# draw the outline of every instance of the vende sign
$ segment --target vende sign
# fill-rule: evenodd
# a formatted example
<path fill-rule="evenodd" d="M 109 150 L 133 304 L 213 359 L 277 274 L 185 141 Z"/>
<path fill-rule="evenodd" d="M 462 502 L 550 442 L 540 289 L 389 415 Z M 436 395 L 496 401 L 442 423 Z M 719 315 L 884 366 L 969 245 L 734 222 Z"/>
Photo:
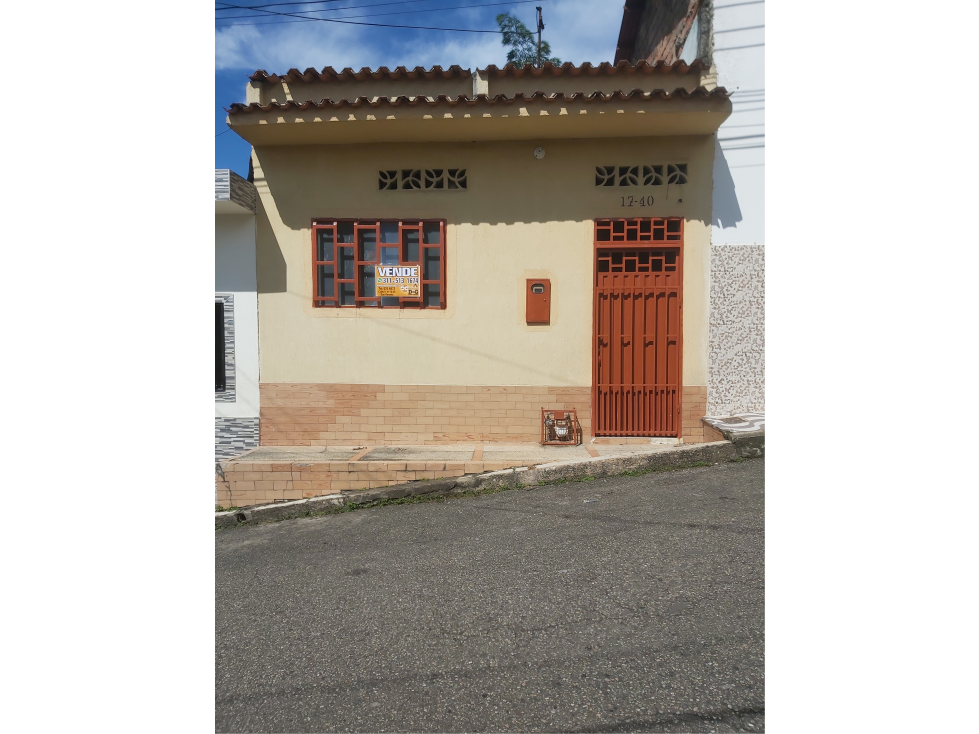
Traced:
<path fill-rule="evenodd" d="M 376 296 L 388 296 L 408 298 L 420 298 L 420 265 L 412 266 L 376 266 Z"/>
<path fill-rule="evenodd" d="M 379 266 L 376 270 L 378 277 L 419 277 L 419 270 L 420 266 Z"/>

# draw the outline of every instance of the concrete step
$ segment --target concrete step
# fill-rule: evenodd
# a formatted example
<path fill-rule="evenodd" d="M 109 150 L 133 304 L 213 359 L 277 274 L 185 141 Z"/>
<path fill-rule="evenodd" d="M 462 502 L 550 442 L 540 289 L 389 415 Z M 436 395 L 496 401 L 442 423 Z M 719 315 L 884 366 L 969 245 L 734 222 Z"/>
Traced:
<path fill-rule="evenodd" d="M 750 412 L 721 417 L 709 416 L 702 419 L 704 423 L 722 434 L 724 438 L 732 443 L 736 447 L 739 457 L 753 457 L 764 456 L 765 438 L 765 412 Z"/>

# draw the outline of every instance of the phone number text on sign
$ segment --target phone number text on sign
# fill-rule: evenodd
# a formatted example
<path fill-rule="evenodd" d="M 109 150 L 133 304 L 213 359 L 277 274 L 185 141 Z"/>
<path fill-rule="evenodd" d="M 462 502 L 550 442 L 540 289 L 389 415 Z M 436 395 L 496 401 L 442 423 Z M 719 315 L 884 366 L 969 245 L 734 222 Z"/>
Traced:
<path fill-rule="evenodd" d="M 397 297 L 416 298 L 420 297 L 420 266 L 376 266 L 376 295 L 383 297 Z"/>

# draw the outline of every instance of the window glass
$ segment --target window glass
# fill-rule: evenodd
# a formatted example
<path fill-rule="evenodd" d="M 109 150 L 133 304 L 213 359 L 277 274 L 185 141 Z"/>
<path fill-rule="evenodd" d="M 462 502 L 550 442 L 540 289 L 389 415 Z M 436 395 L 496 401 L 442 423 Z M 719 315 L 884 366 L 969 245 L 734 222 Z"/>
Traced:
<path fill-rule="evenodd" d="M 385 265 L 399 265 L 398 248 L 396 247 L 381 247 L 381 253 L 380 264 Z M 383 234 L 382 239 L 383 241 Z"/>
<path fill-rule="evenodd" d="M 404 230 L 404 262 L 419 262 L 419 231 L 415 229 Z"/>
<path fill-rule="evenodd" d="M 339 247 L 339 270 L 341 279 L 354 279 L 354 268 L 353 247 Z"/>
<path fill-rule="evenodd" d="M 360 261 L 374 261 L 376 258 L 376 231 L 372 229 L 368 230 L 360 230 L 359 234 L 360 238 Z"/>
<path fill-rule="evenodd" d="M 342 283 L 340 286 L 339 300 L 341 305 L 354 305 L 355 303 L 354 283 Z"/>
<path fill-rule="evenodd" d="M 440 270 L 439 266 L 440 260 L 440 252 L 438 248 L 425 248 L 425 254 L 423 280 L 440 280 Z"/>
<path fill-rule="evenodd" d="M 319 297 L 334 297 L 334 265 L 318 265 L 319 281 Z"/>
<path fill-rule="evenodd" d="M 353 229 L 354 227 L 353 222 L 340 222 L 337 226 L 337 234 L 338 242 L 341 243 L 351 244 L 354 242 L 353 233 Z"/>
<path fill-rule="evenodd" d="M 332 229 L 318 230 L 318 245 L 317 260 L 328 262 L 333 262 L 333 233 Z"/>
<path fill-rule="evenodd" d="M 440 307 L 440 286 L 438 285 L 429 284 L 424 286 L 423 294 L 425 305 L 429 307 Z"/>
<path fill-rule="evenodd" d="M 398 244 L 399 240 L 398 234 L 399 226 L 397 221 L 382 221 L 380 225 L 381 243 L 386 244 Z"/>
<path fill-rule="evenodd" d="M 440 226 L 438 222 L 426 222 L 423 224 L 424 240 L 424 244 L 440 244 Z"/>

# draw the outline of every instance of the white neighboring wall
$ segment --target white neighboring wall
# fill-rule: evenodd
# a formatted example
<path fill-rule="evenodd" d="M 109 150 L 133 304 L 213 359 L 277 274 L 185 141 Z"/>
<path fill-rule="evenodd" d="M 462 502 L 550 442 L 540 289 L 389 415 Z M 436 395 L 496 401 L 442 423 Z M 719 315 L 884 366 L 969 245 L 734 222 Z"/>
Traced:
<path fill-rule="evenodd" d="M 709 323 L 708 415 L 718 416 L 765 411 L 765 239 L 765 145 L 764 2 L 748 3 L 744 0 L 722 0 L 714 3 L 714 61 L 718 74 L 718 83 L 732 93 L 733 113 L 718 130 L 713 175 L 713 200 L 711 266 L 711 303 Z"/>
<path fill-rule="evenodd" d="M 714 190 L 712 244 L 764 244 L 765 152 L 765 96 L 764 43 L 765 3 L 736 4 L 744 0 L 714 0 L 714 61 L 718 74 L 718 83 L 732 93 L 733 113 L 718 130 L 713 174 Z"/>
<path fill-rule="evenodd" d="M 233 294 L 234 301 L 235 402 L 215 402 L 216 417 L 255 418 L 259 417 L 259 362 L 258 317 L 255 241 L 256 233 L 256 221 L 253 213 L 242 210 L 242 213 L 215 215 L 215 294 Z"/>

